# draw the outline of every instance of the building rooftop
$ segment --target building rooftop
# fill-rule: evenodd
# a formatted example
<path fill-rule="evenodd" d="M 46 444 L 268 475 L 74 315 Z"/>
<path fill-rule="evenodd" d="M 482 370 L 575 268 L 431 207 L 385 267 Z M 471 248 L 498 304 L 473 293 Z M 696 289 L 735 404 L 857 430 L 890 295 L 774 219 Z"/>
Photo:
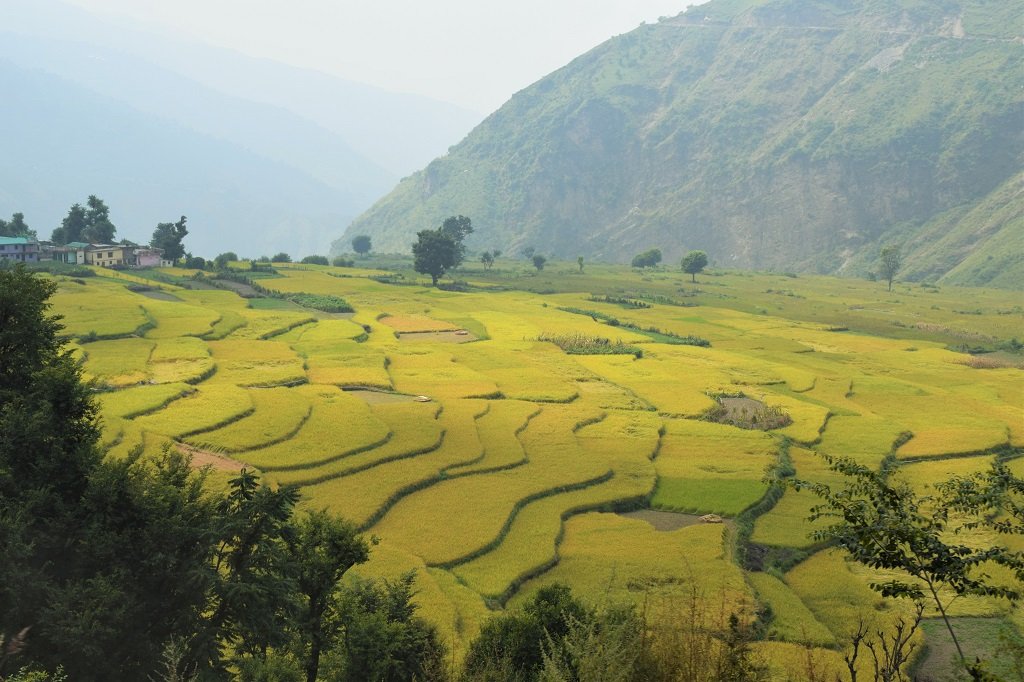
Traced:
<path fill-rule="evenodd" d="M 36 240 L 30 240 L 24 237 L 14 237 L 0 236 L 0 244 L 5 245 L 24 245 L 37 243 Z"/>

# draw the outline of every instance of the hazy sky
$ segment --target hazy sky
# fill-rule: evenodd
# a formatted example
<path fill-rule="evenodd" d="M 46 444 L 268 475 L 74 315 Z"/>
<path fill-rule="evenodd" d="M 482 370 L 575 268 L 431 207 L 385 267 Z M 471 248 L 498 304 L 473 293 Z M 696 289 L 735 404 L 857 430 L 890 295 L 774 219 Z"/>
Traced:
<path fill-rule="evenodd" d="M 95 11 L 123 16 L 253 55 L 311 68 L 396 91 L 417 93 L 459 104 L 482 113 L 493 111 L 514 93 L 610 37 L 631 30 L 641 22 L 678 14 L 695 0 L 303 0 L 69 0 L 74 4 Z"/>

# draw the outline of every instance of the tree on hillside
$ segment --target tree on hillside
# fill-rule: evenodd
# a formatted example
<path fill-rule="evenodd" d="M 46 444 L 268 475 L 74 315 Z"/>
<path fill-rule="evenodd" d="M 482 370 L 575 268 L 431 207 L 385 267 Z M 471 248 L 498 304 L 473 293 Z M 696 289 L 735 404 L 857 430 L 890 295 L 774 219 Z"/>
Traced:
<path fill-rule="evenodd" d="M 362 256 L 368 254 L 372 249 L 372 241 L 370 236 L 366 235 L 358 235 L 351 240 L 353 251 Z"/>
<path fill-rule="evenodd" d="M 163 249 L 163 259 L 171 261 L 176 264 L 186 254 L 183 242 L 184 237 L 188 235 L 186 216 L 181 216 L 177 223 L 159 223 L 153 233 L 150 244 L 155 248 Z"/>
<path fill-rule="evenodd" d="M 311 264 L 327 266 L 329 262 L 326 256 L 318 255 L 308 255 L 310 256 L 303 257 L 300 262 L 303 264 Z"/>
<path fill-rule="evenodd" d="M 414 266 L 416 272 L 431 275 L 433 285 L 437 287 L 438 279 L 460 262 L 460 247 L 452 237 L 439 230 L 424 230 L 417 233 L 417 242 L 413 244 Z"/>
<path fill-rule="evenodd" d="M 577 259 L 577 263 L 579 270 L 581 274 L 584 270 L 584 258 L 581 254 Z"/>
<path fill-rule="evenodd" d="M 0 235 L 14 237 L 24 237 L 33 240 L 38 238 L 35 230 L 30 229 L 24 220 L 24 213 L 17 212 L 12 215 L 11 221 L 7 221 L 0 219 Z"/>
<path fill-rule="evenodd" d="M 546 257 L 540 254 L 536 254 L 532 256 L 532 262 L 537 271 L 542 271 L 547 261 Z"/>
<path fill-rule="evenodd" d="M 632 260 L 631 267 L 638 268 L 655 267 L 662 259 L 662 254 L 660 249 L 654 248 L 636 255 Z"/>
<path fill-rule="evenodd" d="M 224 252 L 216 256 L 213 261 L 216 268 L 221 269 L 226 268 L 229 262 L 236 262 L 240 260 L 237 253 L 228 251 L 230 252 Z"/>
<path fill-rule="evenodd" d="M 521 252 L 524 258 L 528 260 L 532 258 L 536 250 L 534 246 L 527 246 L 522 249 Z"/>
<path fill-rule="evenodd" d="M 880 276 L 887 280 L 888 286 L 888 291 L 891 291 L 893 280 L 900 269 L 902 264 L 902 256 L 899 248 L 895 246 L 886 246 L 880 251 L 879 272 Z"/>
<path fill-rule="evenodd" d="M 83 238 L 82 234 L 86 226 L 86 211 L 81 205 L 76 203 L 71 206 L 66 217 L 62 221 L 61 227 L 55 228 L 51 236 L 51 241 L 58 245 L 62 245 L 73 242 L 80 242 Z"/>
<path fill-rule="evenodd" d="M 284 252 L 279 252 L 270 258 L 270 262 L 275 263 L 288 263 L 292 262 L 290 255 Z"/>
<path fill-rule="evenodd" d="M 691 274 L 693 283 L 695 280 L 695 275 L 703 271 L 708 262 L 708 258 L 706 252 L 698 250 L 693 250 L 686 254 L 681 261 L 681 267 L 684 272 Z"/>
<path fill-rule="evenodd" d="M 480 259 L 482 264 L 484 265 L 485 269 L 489 270 L 493 265 L 495 259 L 493 255 L 490 251 L 484 251 L 481 255 Z"/>

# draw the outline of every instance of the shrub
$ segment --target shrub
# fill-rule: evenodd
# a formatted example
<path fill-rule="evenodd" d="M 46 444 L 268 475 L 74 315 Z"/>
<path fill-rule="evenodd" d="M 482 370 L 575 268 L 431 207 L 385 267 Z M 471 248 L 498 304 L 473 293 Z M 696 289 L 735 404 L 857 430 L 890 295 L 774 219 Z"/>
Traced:
<path fill-rule="evenodd" d="M 270 258 L 270 262 L 279 263 L 288 263 L 293 262 L 289 254 L 282 252 L 276 254 Z"/>
<path fill-rule="evenodd" d="M 331 264 L 336 267 L 354 267 L 355 261 L 351 259 L 348 259 L 342 256 L 337 256 L 332 260 Z"/>
<path fill-rule="evenodd" d="M 326 312 L 335 313 L 354 312 L 354 309 L 343 298 L 336 296 L 324 294 L 296 293 L 294 294 L 286 295 L 286 299 L 302 306 L 312 308 Z"/>
<path fill-rule="evenodd" d="M 634 355 L 637 359 L 642 358 L 643 352 L 640 348 L 624 343 L 620 340 L 612 341 L 610 339 L 577 333 L 569 334 L 553 334 L 543 333 L 538 337 L 538 341 L 547 341 L 555 344 L 568 354 L 590 355 L 595 354 L 613 354 Z"/>
<path fill-rule="evenodd" d="M 304 264 L 322 265 L 326 266 L 330 264 L 327 258 L 328 257 L 317 255 L 310 255 L 302 258 L 301 263 Z"/>

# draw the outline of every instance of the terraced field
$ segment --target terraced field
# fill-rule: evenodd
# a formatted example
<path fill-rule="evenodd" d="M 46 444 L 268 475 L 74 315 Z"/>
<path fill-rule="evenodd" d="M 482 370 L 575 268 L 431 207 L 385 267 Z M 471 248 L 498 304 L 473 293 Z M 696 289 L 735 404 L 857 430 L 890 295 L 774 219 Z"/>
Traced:
<path fill-rule="evenodd" d="M 422 612 L 436 622 L 458 657 L 492 610 L 522 601 L 541 585 L 564 580 L 592 602 L 633 600 L 670 619 L 676 600 L 697 594 L 708 606 L 753 616 L 770 606 L 769 640 L 757 645 L 782 678 L 811 648 L 825 665 L 841 664 L 834 647 L 859 615 L 868 614 L 883 627 L 893 614 L 866 585 L 875 577 L 808 539 L 810 495 L 788 491 L 754 521 L 750 539 L 738 538 L 733 519 L 758 504 L 769 490 L 765 472 L 790 468 L 803 478 L 836 483 L 818 453 L 851 457 L 874 468 L 893 461 L 898 474 L 921 490 L 950 475 L 979 471 L 995 458 L 1015 459 L 1024 447 L 1024 376 L 1020 355 L 998 353 L 982 364 L 957 346 L 1007 341 L 1024 323 L 1019 293 L 899 286 L 891 294 L 875 283 L 741 273 L 707 276 L 695 287 L 681 274 L 588 266 L 587 274 L 553 263 L 539 275 L 507 262 L 487 273 L 471 273 L 467 292 L 446 292 L 420 285 L 406 270 L 400 287 L 375 280 L 386 271 L 287 265 L 259 283 L 269 291 L 341 296 L 355 308 L 355 314 L 329 314 L 276 299 L 244 300 L 232 291 L 187 289 L 181 271 L 161 270 L 165 300 L 134 293 L 141 277 L 62 278 L 54 303 L 86 374 L 96 382 L 110 456 L 158 449 L 169 442 L 259 469 L 268 480 L 302 487 L 303 504 L 341 513 L 381 540 L 362 573 L 393 576 L 415 568 Z M 766 432 L 703 418 L 722 396 L 740 396 L 788 415 L 792 423 Z M 620 340 L 643 351 L 630 355 L 570 354 L 538 337 L 564 334 Z M 614 512 L 642 509 L 724 517 L 725 523 L 686 522 L 671 531 Z M 807 557 L 772 573 L 746 571 L 734 560 L 737 541 L 760 553 Z M 953 612 L 1024 622 L 1024 615 L 990 600 L 963 600 Z M 711 344 L 689 346 L 694 335 Z"/>

